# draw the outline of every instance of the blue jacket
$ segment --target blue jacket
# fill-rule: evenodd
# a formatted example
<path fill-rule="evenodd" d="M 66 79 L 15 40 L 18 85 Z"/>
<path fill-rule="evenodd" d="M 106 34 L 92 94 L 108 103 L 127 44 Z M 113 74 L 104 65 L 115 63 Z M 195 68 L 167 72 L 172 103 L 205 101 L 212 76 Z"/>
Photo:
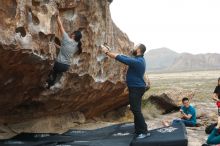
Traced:
<path fill-rule="evenodd" d="M 126 82 L 128 87 L 146 87 L 146 84 L 144 80 L 144 77 L 146 65 L 145 60 L 143 56 L 130 57 L 123 55 L 117 55 L 115 59 L 129 66 L 126 77 Z"/>

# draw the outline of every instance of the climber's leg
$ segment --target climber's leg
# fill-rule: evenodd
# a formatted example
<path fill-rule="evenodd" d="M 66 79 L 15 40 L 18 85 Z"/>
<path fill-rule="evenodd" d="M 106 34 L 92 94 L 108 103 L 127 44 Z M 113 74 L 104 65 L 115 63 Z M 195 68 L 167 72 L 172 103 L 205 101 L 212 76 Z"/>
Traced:
<path fill-rule="evenodd" d="M 69 69 L 69 65 L 64 64 L 57 62 L 55 62 L 53 69 L 50 73 L 48 77 L 47 84 L 48 84 L 47 88 L 50 89 L 51 85 L 52 86 L 61 79 L 63 72 L 65 72 Z"/>
<path fill-rule="evenodd" d="M 50 89 L 50 87 L 54 85 L 58 74 L 56 71 L 52 70 L 48 76 L 47 84 L 46 88 L 49 89 Z"/>

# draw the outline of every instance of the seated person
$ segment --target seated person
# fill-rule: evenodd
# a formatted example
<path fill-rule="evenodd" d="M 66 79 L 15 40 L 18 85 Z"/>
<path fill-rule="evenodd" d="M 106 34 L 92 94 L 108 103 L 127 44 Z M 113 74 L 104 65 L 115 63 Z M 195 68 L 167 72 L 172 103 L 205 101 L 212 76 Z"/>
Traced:
<path fill-rule="evenodd" d="M 207 140 L 207 144 L 211 144 L 215 145 L 220 144 L 220 135 L 219 131 L 220 127 L 220 117 L 218 117 L 218 122 L 217 126 L 213 129 Z"/>
<path fill-rule="evenodd" d="M 180 113 L 181 114 L 180 119 L 177 119 L 173 120 L 172 124 L 174 124 L 180 122 L 184 123 L 185 125 L 186 126 L 191 127 L 196 126 L 196 111 L 194 107 L 190 105 L 190 103 L 189 99 L 185 97 L 185 98 L 182 99 L 182 102 L 183 106 L 181 106 Z M 163 125 L 165 126 L 169 126 L 169 122 L 167 121 L 163 121 Z"/>

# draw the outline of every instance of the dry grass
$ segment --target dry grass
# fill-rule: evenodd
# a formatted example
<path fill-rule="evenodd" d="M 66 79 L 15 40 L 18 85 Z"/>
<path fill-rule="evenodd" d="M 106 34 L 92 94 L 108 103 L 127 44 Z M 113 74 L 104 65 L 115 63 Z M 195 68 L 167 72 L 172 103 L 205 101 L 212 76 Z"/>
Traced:
<path fill-rule="evenodd" d="M 171 73 L 149 74 L 149 77 L 151 81 L 151 89 L 146 93 L 144 97 L 145 99 L 149 97 L 150 95 L 155 94 L 159 94 L 172 89 L 181 88 L 185 90 L 191 90 L 195 91 L 195 100 L 197 99 L 201 99 L 210 98 L 216 85 L 217 85 L 217 80 L 219 76 L 220 78 L 220 70 L 218 71 L 205 71 L 189 72 Z"/>
<path fill-rule="evenodd" d="M 147 102 L 146 103 L 144 99 L 143 104 L 144 109 L 143 107 L 142 112 L 143 114 L 145 119 L 148 119 L 146 120 L 157 118 L 160 114 L 161 116 L 162 112 L 158 110 L 158 108 L 154 105 L 150 103 Z"/>
<path fill-rule="evenodd" d="M 148 75 L 151 81 L 151 89 L 147 92 L 145 93 L 143 103 L 143 112 L 146 118 L 148 119 L 152 117 L 156 117 L 159 113 L 159 112 L 155 106 L 146 102 L 146 100 L 150 95 L 157 94 L 161 94 L 169 90 L 178 90 L 180 89 L 185 91 L 186 90 L 194 91 L 195 95 L 193 99 L 193 102 L 202 102 L 209 101 L 213 93 L 214 89 L 217 84 L 217 80 L 220 76 L 220 70 L 216 71 L 202 71 L 190 72 L 170 73 L 162 73 L 152 74 L 152 73 Z"/>

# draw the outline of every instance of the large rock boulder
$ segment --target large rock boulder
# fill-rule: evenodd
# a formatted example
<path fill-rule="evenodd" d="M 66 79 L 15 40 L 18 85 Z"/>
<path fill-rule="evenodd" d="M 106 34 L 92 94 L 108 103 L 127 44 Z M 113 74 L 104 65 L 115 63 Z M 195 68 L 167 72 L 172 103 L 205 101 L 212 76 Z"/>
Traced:
<path fill-rule="evenodd" d="M 100 115 L 107 112 L 128 104 L 127 91 L 124 79 L 126 67 L 114 60 L 106 58 L 100 50 L 99 46 L 106 42 L 117 52 L 128 54 L 129 48 L 133 47 L 133 43 L 129 41 L 128 36 L 119 30 L 112 21 L 109 8 L 110 0 L 16 0 L 2 0 L 0 7 L 0 16 L 2 20 L 0 22 L 0 86 L 0 114 L 1 118 L 0 123 L 17 122 L 24 120 L 61 114 L 71 112 L 79 112 L 84 114 L 86 118 Z M 70 70 L 62 77 L 59 90 L 45 94 L 45 90 L 41 88 L 41 84 L 45 81 L 56 57 L 59 50 L 54 46 L 53 42 L 60 43 L 61 37 L 57 27 L 55 16 L 56 11 L 59 11 L 62 21 L 67 32 L 70 33 L 76 30 L 82 30 L 83 37 L 82 41 L 83 47 L 83 53 L 74 56 Z"/>
<path fill-rule="evenodd" d="M 166 91 L 165 93 L 160 94 L 156 94 L 149 96 L 150 97 L 146 99 L 146 102 L 148 102 L 154 105 L 164 114 L 179 110 L 181 105 L 182 105 L 182 98 L 187 97 L 191 100 L 194 96 L 195 92 L 194 91 L 186 90 L 178 88 L 175 89 Z"/>
<path fill-rule="evenodd" d="M 179 108 L 174 102 L 172 99 L 167 96 L 167 94 L 163 93 L 165 94 L 158 95 L 160 96 L 154 95 L 150 96 L 147 100 L 147 102 L 151 102 L 150 103 L 155 105 L 158 109 L 162 111 L 163 114 L 169 113 L 173 111 L 177 111 Z"/>

